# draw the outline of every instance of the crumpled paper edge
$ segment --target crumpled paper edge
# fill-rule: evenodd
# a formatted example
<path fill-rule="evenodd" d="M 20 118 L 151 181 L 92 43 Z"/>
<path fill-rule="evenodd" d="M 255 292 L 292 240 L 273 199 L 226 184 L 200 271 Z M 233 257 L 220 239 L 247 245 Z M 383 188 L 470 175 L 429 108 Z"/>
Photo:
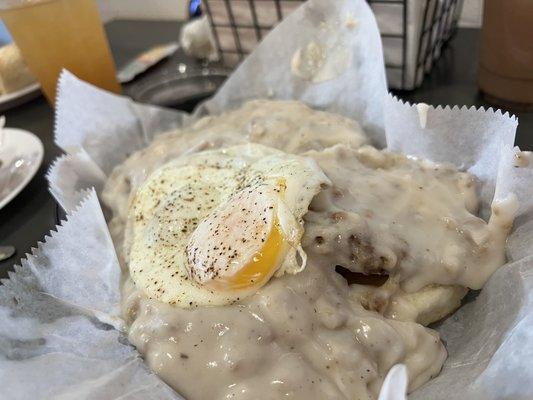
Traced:
<path fill-rule="evenodd" d="M 533 333 L 529 327 L 533 324 L 533 313 L 527 311 L 533 309 L 533 254 L 519 260 L 507 263 L 495 272 L 481 291 L 477 299 L 464 305 L 452 315 L 443 321 L 438 328 L 442 339 L 446 342 L 449 356 L 440 374 L 411 394 L 409 398 L 413 400 L 426 400 L 436 393 L 440 394 L 440 398 L 450 398 L 444 393 L 455 393 L 457 398 L 466 398 L 474 400 L 531 399 L 531 362 L 533 355 L 533 348 L 526 345 L 533 343 Z M 475 326 L 483 328 L 483 346 L 471 346 L 471 341 L 479 339 L 479 333 Z M 476 369 L 477 378 L 466 385 L 463 378 L 464 374 L 471 373 L 472 369 Z M 523 302 L 514 305 L 507 301 L 510 296 L 519 296 L 524 298 Z M 502 381 L 500 377 L 502 373 L 513 377 L 513 381 Z M 486 391 L 486 386 L 492 387 L 497 381 L 498 391 Z M 508 320 L 502 321 L 496 315 L 504 315 Z M 517 347 L 522 349 L 519 353 L 515 352 Z"/>
<path fill-rule="evenodd" d="M 213 98 L 207 101 L 195 110 L 194 117 L 199 117 L 210 114 L 215 115 L 227 110 L 237 107 L 245 101 L 257 98 L 290 99 L 299 99 L 311 107 L 336 113 L 357 120 L 375 144 L 384 146 L 383 99 L 382 94 L 387 93 L 387 82 L 380 33 L 373 13 L 367 2 L 308 0 L 305 4 L 292 12 L 266 36 L 230 76 Z M 344 29 L 348 29 L 349 33 L 344 33 L 346 38 L 357 38 L 361 31 L 366 35 L 364 40 L 357 40 L 349 50 L 354 54 L 349 69 L 333 78 L 322 82 L 314 83 L 297 78 L 291 71 L 291 63 L 295 50 L 304 48 L 312 42 L 320 43 L 325 42 L 335 33 L 340 36 Z M 303 30 L 313 27 L 313 37 L 299 37 L 293 34 L 294 26 L 298 26 Z M 354 108 L 352 100 L 355 93 L 363 100 L 364 106 Z M 242 82 L 255 82 L 254 85 L 243 85 Z M 269 56 L 275 51 L 276 60 Z M 256 69 L 257 64 L 261 66 L 260 72 Z M 346 28 L 351 24 L 355 24 L 354 28 Z M 364 60 L 357 56 L 364 54 Z M 361 70 L 367 72 L 363 77 Z M 374 68 L 376 64 L 382 68 Z M 259 73 L 261 78 L 257 79 Z"/>
<path fill-rule="evenodd" d="M 518 121 L 516 116 L 491 108 L 459 106 L 428 106 L 423 104 L 412 104 L 389 94 L 385 102 L 385 124 L 388 150 L 425 158 L 435 162 L 451 163 L 461 170 L 467 171 L 477 177 L 481 185 L 480 199 L 482 216 L 486 218 L 490 215 L 490 205 L 494 196 L 503 153 L 513 148 Z M 451 145 L 461 149 L 455 153 L 456 158 L 450 159 L 448 153 L 443 155 Z M 465 116 L 472 121 L 472 126 L 463 124 Z M 472 143 L 472 137 L 480 139 Z M 432 122 L 438 120 L 437 124 Z"/>
<path fill-rule="evenodd" d="M 67 213 L 71 213 L 77 209 L 87 195 L 83 189 L 95 188 L 96 193 L 100 193 L 104 185 L 107 178 L 103 172 L 85 152 L 82 150 L 69 154 L 65 154 L 56 158 L 50 166 L 45 176 L 49 184 L 49 191 L 60 205 Z"/>
<path fill-rule="evenodd" d="M 125 158 L 118 159 L 114 146 L 108 146 L 104 152 L 100 151 L 102 142 L 109 141 L 106 135 L 111 121 L 113 126 L 121 128 L 116 130 L 113 139 L 121 142 L 123 154 L 130 154 L 146 146 L 159 133 L 172 130 L 182 126 L 190 119 L 189 114 L 150 105 L 140 105 L 127 97 L 110 93 L 80 80 L 67 70 L 63 70 L 60 75 L 57 87 L 55 126 L 54 124 L 55 141 L 66 153 L 73 154 L 82 151 L 89 156 L 100 169 L 107 175 L 116 164 Z M 91 112 L 99 104 L 91 100 L 95 93 L 111 105 L 108 109 L 98 108 L 98 112 Z M 84 104 L 86 108 L 86 113 L 82 114 L 72 111 L 75 104 Z M 88 128 L 96 124 L 96 128 Z M 98 116 L 96 119 L 92 114 Z"/>
<path fill-rule="evenodd" d="M 110 394 L 105 388 L 114 387 L 113 398 L 135 400 L 160 398 L 156 393 L 164 393 L 168 399 L 182 399 L 147 368 L 136 350 L 128 344 L 122 333 L 123 322 L 119 315 L 119 297 L 102 295 L 106 293 L 119 293 L 120 270 L 102 212 L 95 191 L 91 189 L 86 191 L 80 204 L 67 215 L 67 219 L 48 235 L 10 272 L 8 279 L 3 279 L 0 288 L 0 347 L 2 356 L 0 360 L 2 395 L 10 399 L 25 399 L 29 398 L 73 400 L 84 399 L 100 399 Z M 65 260 L 80 250 L 84 251 L 83 261 L 75 268 Z M 115 257 L 114 265 L 103 265 L 97 261 L 103 251 L 113 252 L 106 257 Z M 90 342 L 76 340 L 79 328 L 91 337 Z M 86 233 L 73 242 L 64 238 L 80 230 Z M 77 291 L 69 292 L 71 280 L 76 280 Z M 68 378 L 73 385 L 66 384 L 64 368 L 69 370 Z M 31 383 L 17 379 L 24 372 Z M 115 285 L 117 290 L 102 290 L 103 286 Z M 133 389 L 126 393 L 119 392 L 124 385 Z M 44 371 L 43 375 L 31 376 L 29 372 Z M 99 235 L 95 235 L 91 228 L 99 228 Z M 83 220 L 91 220 L 90 226 L 83 225 Z M 84 274 L 92 274 L 92 279 L 84 279 Z M 83 390 L 77 389 L 82 381 Z"/>
<path fill-rule="evenodd" d="M 97 229 L 107 225 L 100 206 L 95 190 L 91 188 L 80 191 L 81 202 L 67 215 L 67 219 L 43 238 L 21 262 L 20 266 L 15 267 L 15 272 L 8 272 L 9 279 L 1 280 L 0 293 L 10 286 L 12 280 L 21 276 L 31 276 L 34 288 L 38 288 L 38 292 L 55 298 L 92 316 L 110 315 L 111 317 L 119 316 L 120 304 L 120 269 L 114 248 L 108 244 L 112 243 L 108 229 L 99 231 L 100 237 L 95 234 Z M 79 261 L 85 267 L 73 269 L 71 264 L 61 261 L 66 257 L 75 255 L 83 249 L 93 258 Z M 114 258 L 113 265 L 101 266 L 98 261 L 106 251 L 106 257 Z M 85 233 L 77 242 L 63 240 L 81 230 Z M 62 281 L 58 282 L 49 278 L 49 268 L 62 275 Z M 87 226 L 80 220 L 90 213 L 93 224 Z M 75 282 L 78 289 L 74 292 L 69 292 L 67 288 Z M 104 298 L 102 295 L 111 291 L 116 294 Z M 92 279 L 83 279 L 84 274 L 90 274 Z M 88 285 L 80 287 L 80 282 L 86 281 Z M 99 280 L 94 280 L 95 272 Z"/>

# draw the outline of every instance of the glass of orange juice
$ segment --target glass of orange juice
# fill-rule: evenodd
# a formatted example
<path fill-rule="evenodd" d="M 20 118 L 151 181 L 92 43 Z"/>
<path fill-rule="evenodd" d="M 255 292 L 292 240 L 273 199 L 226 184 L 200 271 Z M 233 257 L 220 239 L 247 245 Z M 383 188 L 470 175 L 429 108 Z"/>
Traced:
<path fill-rule="evenodd" d="M 101 88 L 117 93 L 121 90 L 116 78 L 116 71 L 102 23 L 94 0 L 0 0 L 0 15 L 11 34 L 29 68 L 36 76 L 49 103 L 53 105 L 55 101 L 57 79 L 62 69 L 67 69 L 80 78 Z"/>

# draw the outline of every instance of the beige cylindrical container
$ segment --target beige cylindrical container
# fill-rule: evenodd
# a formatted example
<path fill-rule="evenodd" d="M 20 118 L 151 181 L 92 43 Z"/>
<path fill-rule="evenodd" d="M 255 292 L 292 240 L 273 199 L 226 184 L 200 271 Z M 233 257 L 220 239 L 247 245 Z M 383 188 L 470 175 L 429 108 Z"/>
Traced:
<path fill-rule="evenodd" d="M 479 59 L 478 84 L 488 101 L 513 108 L 522 109 L 533 109 L 533 0 L 485 0 Z"/>

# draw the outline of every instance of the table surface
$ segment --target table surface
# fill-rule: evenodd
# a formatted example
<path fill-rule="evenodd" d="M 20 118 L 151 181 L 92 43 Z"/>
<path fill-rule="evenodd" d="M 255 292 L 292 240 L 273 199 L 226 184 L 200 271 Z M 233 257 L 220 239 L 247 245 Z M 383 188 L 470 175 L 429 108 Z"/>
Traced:
<path fill-rule="evenodd" d="M 48 191 L 45 176 L 51 162 L 62 152 L 53 144 L 53 111 L 44 98 L 40 97 L 5 113 L 8 126 L 24 129 L 33 132 L 43 141 L 45 152 L 43 164 L 37 174 L 23 191 L 9 204 L 0 211 L 0 245 L 12 244 L 18 249 L 15 256 L 0 263 L 0 278 L 4 278 L 13 267 L 34 246 L 56 225 L 56 204 Z M 420 88 L 412 92 L 395 92 L 399 97 L 412 102 L 423 102 L 434 105 L 445 104 L 489 107 L 477 90 L 476 81 L 479 31 L 475 29 L 459 29 Z M 117 20 L 105 25 L 117 67 L 119 68 L 136 55 L 154 45 L 177 40 L 180 24 L 176 22 L 160 21 L 137 21 Z M 518 113 L 519 121 L 516 143 L 523 149 L 533 149 L 533 113 Z M 181 62 L 195 63 L 179 52 L 170 60 L 165 62 L 154 70 L 147 72 L 141 79 Z M 137 84 L 125 86 L 125 94 Z"/>

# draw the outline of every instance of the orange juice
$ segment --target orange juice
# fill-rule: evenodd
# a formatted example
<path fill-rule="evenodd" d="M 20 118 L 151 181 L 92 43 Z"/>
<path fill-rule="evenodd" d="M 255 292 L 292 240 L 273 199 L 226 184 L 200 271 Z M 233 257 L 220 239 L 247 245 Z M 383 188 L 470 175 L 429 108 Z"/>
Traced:
<path fill-rule="evenodd" d="M 117 93 L 121 90 L 116 78 L 116 71 L 104 30 L 94 0 L 28 0 L 16 2 L 17 6 L 7 7 L 0 11 L 0 15 L 20 50 L 29 68 L 36 76 L 49 102 L 53 104 L 55 100 L 57 79 L 62 69 L 66 68 L 80 78 L 99 87 Z"/>

